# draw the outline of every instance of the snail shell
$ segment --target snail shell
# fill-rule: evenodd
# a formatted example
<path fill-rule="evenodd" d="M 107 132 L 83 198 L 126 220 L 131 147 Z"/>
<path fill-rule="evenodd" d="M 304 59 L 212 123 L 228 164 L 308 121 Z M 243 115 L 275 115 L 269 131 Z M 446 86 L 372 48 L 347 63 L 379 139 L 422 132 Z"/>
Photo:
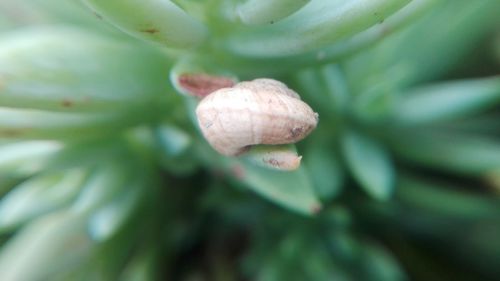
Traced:
<path fill-rule="evenodd" d="M 282 83 L 271 79 L 257 79 L 249 82 L 241 82 L 230 88 L 222 88 L 206 96 L 199 104 L 196 110 L 199 125 L 204 136 L 213 148 L 222 154 L 230 156 L 240 155 L 249 149 L 252 145 L 263 144 L 272 145 L 294 143 L 303 139 L 317 126 L 318 116 L 307 104 L 300 100 L 299 95 Z"/>

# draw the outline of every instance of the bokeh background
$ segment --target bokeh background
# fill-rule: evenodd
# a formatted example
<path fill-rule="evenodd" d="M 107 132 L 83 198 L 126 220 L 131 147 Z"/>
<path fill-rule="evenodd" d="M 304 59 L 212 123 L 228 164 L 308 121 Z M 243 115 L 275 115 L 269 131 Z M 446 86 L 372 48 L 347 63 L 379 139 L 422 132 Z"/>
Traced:
<path fill-rule="evenodd" d="M 500 0 L 328 0 L 212 0 L 74 1 L 46 0 L 0 0 L 0 281 L 37 280 L 263 280 L 460 281 L 499 280 L 500 271 Z M 200 134 L 194 113 L 198 100 L 177 82 L 183 74 L 208 74 L 243 81 L 266 77 L 280 80 L 293 89 L 321 116 L 318 127 L 307 139 L 285 148 L 303 156 L 301 167 L 291 173 L 262 166 L 255 151 L 237 158 L 218 155 Z"/>

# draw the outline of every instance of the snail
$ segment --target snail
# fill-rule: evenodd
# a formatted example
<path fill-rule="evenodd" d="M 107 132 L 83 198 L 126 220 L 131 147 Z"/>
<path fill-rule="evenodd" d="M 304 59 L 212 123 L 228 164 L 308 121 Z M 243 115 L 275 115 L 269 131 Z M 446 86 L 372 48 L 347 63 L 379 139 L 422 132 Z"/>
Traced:
<path fill-rule="evenodd" d="M 211 146 L 220 153 L 227 156 L 238 156 L 249 150 L 252 146 L 262 144 L 271 145 L 295 143 L 303 139 L 317 126 L 318 116 L 300 97 L 296 92 L 288 88 L 284 83 L 272 79 L 262 78 L 251 81 L 238 83 L 232 87 L 219 89 L 206 96 L 197 106 L 196 113 L 200 129 Z"/>

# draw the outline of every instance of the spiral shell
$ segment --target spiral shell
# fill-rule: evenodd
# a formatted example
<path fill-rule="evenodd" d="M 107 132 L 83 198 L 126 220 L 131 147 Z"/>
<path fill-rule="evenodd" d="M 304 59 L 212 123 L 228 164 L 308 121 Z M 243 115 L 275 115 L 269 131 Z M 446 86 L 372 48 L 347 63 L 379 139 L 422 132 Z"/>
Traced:
<path fill-rule="evenodd" d="M 272 145 L 294 143 L 303 139 L 317 126 L 318 116 L 307 104 L 300 100 L 299 95 L 282 83 L 271 79 L 257 79 L 249 82 L 241 82 L 230 88 L 222 88 L 205 97 L 199 104 L 196 110 L 199 125 L 204 136 L 213 148 L 223 155 L 234 156 L 242 154 L 253 145 L 264 144 Z"/>

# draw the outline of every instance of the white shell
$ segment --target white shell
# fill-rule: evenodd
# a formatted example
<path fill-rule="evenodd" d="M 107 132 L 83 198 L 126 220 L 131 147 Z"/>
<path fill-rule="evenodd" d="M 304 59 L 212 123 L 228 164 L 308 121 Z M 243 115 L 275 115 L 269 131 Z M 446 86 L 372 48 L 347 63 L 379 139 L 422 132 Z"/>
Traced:
<path fill-rule="evenodd" d="M 263 144 L 283 144 L 294 143 L 304 138 L 317 126 L 318 116 L 307 104 L 300 100 L 299 95 L 282 83 L 271 79 L 257 79 L 252 81 L 239 83 L 233 87 L 220 89 L 205 97 L 198 105 L 196 113 L 201 131 L 213 148 L 222 154 L 232 156 L 238 155 L 248 150 L 252 145 Z"/>

